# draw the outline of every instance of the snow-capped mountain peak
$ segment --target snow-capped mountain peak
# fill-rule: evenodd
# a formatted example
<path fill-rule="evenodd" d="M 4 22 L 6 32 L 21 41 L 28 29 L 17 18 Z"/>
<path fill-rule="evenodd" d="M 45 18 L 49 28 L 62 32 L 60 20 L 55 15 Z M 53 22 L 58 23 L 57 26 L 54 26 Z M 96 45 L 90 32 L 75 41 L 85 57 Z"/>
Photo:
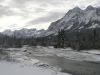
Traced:
<path fill-rule="evenodd" d="M 42 29 L 43 30 L 30 29 L 22 28 L 24 29 L 12 31 L 10 30 L 6 30 L 3 32 L 2 33 L 2 34 L 10 36 L 15 36 L 19 38 L 23 38 L 32 37 L 37 37 L 42 36 L 42 34 L 46 31 Z"/>
<path fill-rule="evenodd" d="M 95 28 L 100 27 L 100 8 L 98 7 L 89 6 L 84 10 L 83 10 L 78 7 L 76 7 L 68 11 L 65 15 L 65 16 L 58 20 L 52 23 L 51 24 L 47 31 L 47 34 L 51 32 L 52 30 L 53 32 L 51 34 L 57 33 L 59 30 L 60 29 L 62 28 L 67 31 L 75 31 L 91 28 Z"/>
<path fill-rule="evenodd" d="M 78 7 L 76 7 L 72 9 L 73 12 L 77 12 L 82 10 Z"/>
<path fill-rule="evenodd" d="M 78 31 L 79 31 L 87 29 L 100 28 L 100 8 L 98 7 L 88 6 L 87 8 L 83 10 L 78 7 L 76 7 L 68 11 L 65 15 L 65 16 L 60 19 L 56 21 L 51 23 L 51 24 L 46 31 L 44 30 L 29 29 L 24 29 L 13 31 L 13 32 L 8 30 L 3 32 L 3 34 L 6 34 L 12 36 L 10 35 L 14 35 L 22 37 L 28 37 L 32 36 L 36 37 L 47 36 L 53 34 L 57 34 L 60 28 L 61 29 L 65 29 L 63 30 L 71 32 Z"/>
<path fill-rule="evenodd" d="M 87 7 L 86 10 L 94 10 L 95 8 L 94 7 L 90 5 L 90 6 Z"/>

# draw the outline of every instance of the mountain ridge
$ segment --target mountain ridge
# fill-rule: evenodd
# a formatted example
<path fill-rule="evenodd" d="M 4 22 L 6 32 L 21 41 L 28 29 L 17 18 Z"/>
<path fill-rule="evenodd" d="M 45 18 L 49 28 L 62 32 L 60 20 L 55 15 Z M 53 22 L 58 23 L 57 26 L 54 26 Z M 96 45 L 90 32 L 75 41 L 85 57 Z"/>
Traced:
<path fill-rule="evenodd" d="M 17 37 L 43 37 L 48 36 L 54 34 L 52 35 L 56 35 L 60 29 L 64 29 L 66 31 L 72 32 L 85 30 L 88 29 L 100 28 L 100 7 L 94 7 L 90 5 L 90 7 L 89 5 L 86 9 L 82 10 L 81 8 L 77 7 L 74 8 L 68 11 L 62 18 L 57 20 L 57 21 L 51 23 L 47 30 L 43 30 L 29 29 L 25 29 L 17 30 L 13 31 L 7 30 L 3 32 L 2 33 L 6 35 L 11 36 L 15 35 Z"/>
<path fill-rule="evenodd" d="M 10 36 L 14 36 L 20 38 L 24 38 L 33 37 L 37 37 L 42 36 L 42 32 L 43 34 L 45 30 L 44 29 L 38 30 L 34 29 L 36 28 L 30 29 L 23 28 L 23 29 L 13 31 L 9 30 L 5 30 L 5 31 L 1 33 L 4 35 Z"/>
<path fill-rule="evenodd" d="M 88 6 L 87 8 L 83 10 L 78 7 L 76 7 L 68 11 L 65 15 L 65 16 L 60 19 L 56 21 L 51 23 L 51 24 L 47 30 L 47 35 L 50 31 L 54 31 L 50 34 L 56 33 L 60 30 L 58 29 L 63 29 L 67 31 L 73 31 L 85 29 L 95 28 L 100 27 L 100 7 L 98 7 Z"/>

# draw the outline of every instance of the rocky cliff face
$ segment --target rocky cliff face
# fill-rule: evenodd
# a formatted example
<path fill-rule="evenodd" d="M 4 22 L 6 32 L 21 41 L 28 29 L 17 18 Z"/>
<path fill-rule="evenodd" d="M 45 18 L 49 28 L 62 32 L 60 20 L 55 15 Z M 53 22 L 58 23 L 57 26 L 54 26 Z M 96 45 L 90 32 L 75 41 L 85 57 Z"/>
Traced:
<path fill-rule="evenodd" d="M 55 22 L 51 23 L 51 24 L 47 31 L 46 35 L 48 35 L 52 34 L 57 33 L 59 29 L 63 29 L 70 32 L 73 31 L 77 31 L 81 30 L 79 31 L 87 29 L 99 28 L 100 26 L 100 8 L 92 7 L 93 6 L 89 6 L 84 10 L 80 9 L 79 7 L 75 7 L 74 9 L 68 11 L 65 15 L 65 16 Z"/>

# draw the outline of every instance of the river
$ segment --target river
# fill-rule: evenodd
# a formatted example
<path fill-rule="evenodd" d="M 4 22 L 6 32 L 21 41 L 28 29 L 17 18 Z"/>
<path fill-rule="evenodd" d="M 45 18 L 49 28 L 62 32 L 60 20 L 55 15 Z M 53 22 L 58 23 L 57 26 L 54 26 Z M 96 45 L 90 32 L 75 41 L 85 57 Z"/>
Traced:
<path fill-rule="evenodd" d="M 6 57 L 5 58 L 5 59 L 0 61 L 0 73 L 3 75 L 100 75 L 100 63 L 96 62 L 86 61 L 80 61 L 76 60 L 68 59 L 62 56 L 58 56 L 57 54 L 53 54 L 56 52 L 51 53 L 51 51 L 49 50 L 46 52 L 44 48 L 42 49 L 33 48 L 29 50 L 29 47 L 26 52 L 26 50 L 24 51 L 19 51 L 21 50 L 16 51 L 12 50 L 13 51 L 7 51 L 8 56 Z"/>

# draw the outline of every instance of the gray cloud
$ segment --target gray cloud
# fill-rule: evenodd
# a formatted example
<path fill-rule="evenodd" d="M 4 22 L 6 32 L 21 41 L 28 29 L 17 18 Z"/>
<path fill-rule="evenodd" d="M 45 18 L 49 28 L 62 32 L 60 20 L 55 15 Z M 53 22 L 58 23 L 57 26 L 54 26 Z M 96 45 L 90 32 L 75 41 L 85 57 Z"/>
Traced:
<path fill-rule="evenodd" d="M 5 0 L 0 0 L 0 2 L 3 2 Z"/>
<path fill-rule="evenodd" d="M 35 13 L 45 12 L 47 10 L 45 8 L 37 7 L 39 8 L 35 8 Z"/>
<path fill-rule="evenodd" d="M 32 2 L 41 3 L 54 4 L 62 4 L 60 3 L 64 2 L 68 0 L 13 0 L 14 2 L 20 4 L 18 3 L 23 3 Z"/>
<path fill-rule="evenodd" d="M 28 2 L 29 3 L 32 5 L 36 4 L 37 5 L 39 6 L 37 7 L 41 7 L 42 9 L 42 7 L 46 8 L 51 5 L 52 6 L 56 6 L 54 7 L 61 5 L 67 1 L 70 1 L 68 0 L 12 0 L 11 6 L 12 4 L 13 7 L 17 7 L 21 9 L 26 8 L 24 7 L 29 6 Z"/>
<path fill-rule="evenodd" d="M 0 5 L 0 16 L 6 15 L 10 16 L 8 15 L 13 15 L 14 14 L 13 11 L 10 10 L 10 8 L 6 7 Z"/>
<path fill-rule="evenodd" d="M 26 7 L 30 6 L 29 5 L 28 3 L 30 3 L 30 5 L 32 5 L 36 4 L 38 6 L 34 8 L 33 6 L 33 9 L 29 9 L 32 10 L 34 9 L 35 11 L 32 13 L 46 12 L 47 7 L 49 6 L 53 6 L 55 8 L 56 7 L 57 9 L 57 6 L 60 10 L 60 5 L 64 6 L 62 5 L 66 6 L 67 4 L 68 6 L 73 7 L 75 4 L 74 2 L 76 2 L 76 4 L 78 3 L 79 6 L 80 4 L 77 2 L 80 2 L 82 0 L 11 0 L 11 1 L 8 6 L 5 7 L 1 6 L 0 7 L 0 11 L 2 15 L 3 13 L 9 15 L 11 14 L 12 16 L 12 12 L 14 14 L 15 13 L 17 15 L 18 13 L 18 15 L 22 14 L 21 15 L 25 13 L 26 14 L 31 13 L 27 11 Z M 15 12 L 17 13 L 13 12 L 14 11 L 9 9 L 12 8 L 13 9 L 14 8 L 18 8 L 22 13 L 19 13 Z M 94 5 L 99 5 L 100 1 L 98 0 L 93 1 L 91 0 L 92 1 L 90 2 L 94 2 Z M 83 0 L 83 2 L 87 2 L 90 1 L 90 0 L 85 1 L 87 0 Z M 85 7 L 85 6 L 81 4 L 81 6 L 81 7 Z M 0 0 L 1 2 L 5 0 Z M 66 9 L 67 9 L 67 7 L 63 7 Z M 49 11 L 50 12 L 53 10 Z M 67 3 L 68 1 L 68 5 Z"/>
<path fill-rule="evenodd" d="M 45 23 L 49 23 L 58 19 L 64 16 L 64 15 L 68 10 L 74 8 L 72 7 L 78 6 L 82 8 L 86 8 L 88 5 L 99 6 L 100 6 L 100 0 L 0 0 L 0 17 L 4 15 L 7 16 L 19 16 L 23 18 L 22 21 L 21 21 L 22 23 L 24 18 L 25 21 L 28 19 L 32 21 L 28 21 L 28 23 L 25 22 L 25 26 L 32 25 L 34 28 L 34 24 L 35 26 L 37 25 L 41 25 Z M 13 28 L 18 26 L 20 25 L 16 25 L 19 23 L 15 23 L 13 24 L 8 26 L 9 28 L 9 26 Z M 8 17 L 7 19 L 9 19 Z M 5 26 L 6 28 L 6 25 Z"/>
<path fill-rule="evenodd" d="M 54 21 L 58 18 L 62 18 L 60 17 L 64 16 L 64 12 L 49 12 L 46 16 L 40 17 L 37 19 L 33 20 L 28 23 L 30 26 L 30 24 L 33 25 L 31 24 L 35 25 L 40 23 L 44 23 L 47 22 L 45 23 Z"/>

